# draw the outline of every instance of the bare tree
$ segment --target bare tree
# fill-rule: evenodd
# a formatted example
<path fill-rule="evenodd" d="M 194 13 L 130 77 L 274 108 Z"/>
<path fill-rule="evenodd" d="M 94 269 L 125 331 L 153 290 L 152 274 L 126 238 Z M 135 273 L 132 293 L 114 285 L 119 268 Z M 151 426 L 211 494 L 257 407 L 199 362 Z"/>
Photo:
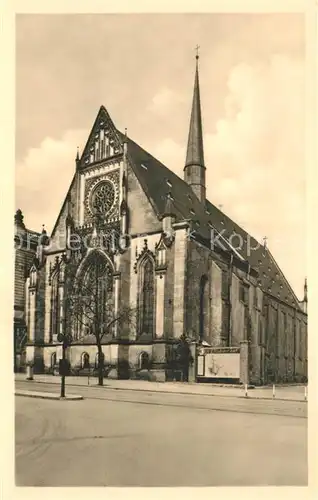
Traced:
<path fill-rule="evenodd" d="M 94 252 L 93 258 L 90 259 L 87 270 L 82 273 L 81 277 L 72 281 L 72 287 L 71 291 L 68 290 L 67 304 L 68 320 L 70 324 L 69 328 L 74 332 L 76 336 L 82 336 L 91 335 L 96 343 L 98 354 L 98 384 L 103 386 L 104 364 L 104 355 L 102 349 L 102 341 L 105 336 L 114 336 L 116 328 L 118 334 L 135 324 L 136 309 L 126 306 L 122 306 L 119 310 L 115 312 L 113 291 L 113 277 L 110 267 L 104 257 L 99 252 Z"/>
<path fill-rule="evenodd" d="M 23 325 L 16 329 L 16 331 L 14 337 L 14 371 L 16 372 L 20 370 L 23 363 L 22 362 L 22 358 L 25 358 L 27 338 L 27 331 L 26 327 Z"/>

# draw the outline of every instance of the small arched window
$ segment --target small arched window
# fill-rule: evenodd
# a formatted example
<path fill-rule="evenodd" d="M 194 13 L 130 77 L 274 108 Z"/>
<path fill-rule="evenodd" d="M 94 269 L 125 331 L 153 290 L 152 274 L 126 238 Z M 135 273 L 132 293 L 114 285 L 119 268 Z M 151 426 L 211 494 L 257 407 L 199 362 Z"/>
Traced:
<path fill-rule="evenodd" d="M 82 355 L 81 361 L 81 365 L 83 369 L 89 368 L 90 366 L 90 358 L 88 353 L 86 352 L 85 351 Z"/>
<path fill-rule="evenodd" d="M 143 370 L 144 369 L 148 369 L 149 367 L 150 361 L 149 354 L 146 352 L 144 351 L 140 353 L 139 358 L 139 369 Z"/>
<path fill-rule="evenodd" d="M 55 368 L 54 367 L 56 364 L 56 352 L 54 352 L 53 354 L 52 352 L 51 359 L 51 368 Z"/>

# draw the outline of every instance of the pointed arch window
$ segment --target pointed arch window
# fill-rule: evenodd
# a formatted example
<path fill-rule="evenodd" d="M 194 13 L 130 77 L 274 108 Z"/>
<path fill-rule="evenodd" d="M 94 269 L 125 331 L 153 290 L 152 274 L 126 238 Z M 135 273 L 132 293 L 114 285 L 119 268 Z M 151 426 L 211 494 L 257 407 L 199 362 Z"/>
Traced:
<path fill-rule="evenodd" d="M 154 263 L 151 257 L 146 257 L 140 266 L 139 287 L 139 334 L 145 333 L 150 335 L 154 335 L 154 315 L 155 301 L 154 278 Z"/>
<path fill-rule="evenodd" d="M 200 280 L 199 301 L 199 337 L 201 341 L 208 337 L 209 333 L 208 329 L 209 325 L 208 326 L 209 314 L 209 292 L 208 279 L 206 275 L 203 275 Z"/>
<path fill-rule="evenodd" d="M 77 339 L 89 334 L 104 334 L 107 330 L 108 326 L 113 318 L 113 274 L 111 265 L 103 255 L 98 252 L 94 252 L 89 257 L 77 281 L 73 299 L 73 325 L 74 335 Z"/>
<path fill-rule="evenodd" d="M 51 343 L 54 335 L 58 335 L 60 331 L 60 306 L 59 283 L 59 274 L 57 271 L 52 278 L 51 287 L 51 318 L 50 339 Z"/>

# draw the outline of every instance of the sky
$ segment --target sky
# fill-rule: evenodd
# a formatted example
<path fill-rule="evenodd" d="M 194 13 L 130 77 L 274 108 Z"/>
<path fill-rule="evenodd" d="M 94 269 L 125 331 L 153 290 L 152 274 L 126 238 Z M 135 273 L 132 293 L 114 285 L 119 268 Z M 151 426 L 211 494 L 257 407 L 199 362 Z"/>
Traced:
<path fill-rule="evenodd" d="M 186 151 L 195 69 L 195 45 L 200 45 L 199 69 L 208 199 L 260 241 L 266 236 L 268 246 L 299 298 L 302 299 L 304 278 L 306 274 L 305 247 L 305 26 L 302 14 L 91 14 L 78 14 L 20 15 L 16 19 L 16 207 L 23 211 L 27 228 L 39 231 L 44 223 L 49 233 L 52 229 L 74 172 L 77 145 L 82 151 L 101 104 L 105 106 L 117 127 L 122 130 L 127 127 L 129 136 L 182 177 Z"/>

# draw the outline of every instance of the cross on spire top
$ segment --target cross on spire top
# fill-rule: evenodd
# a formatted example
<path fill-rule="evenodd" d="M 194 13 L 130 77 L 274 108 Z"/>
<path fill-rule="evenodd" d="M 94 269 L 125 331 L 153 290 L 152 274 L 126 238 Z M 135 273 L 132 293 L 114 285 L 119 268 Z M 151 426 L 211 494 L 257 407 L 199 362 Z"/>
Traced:
<path fill-rule="evenodd" d="M 198 61 L 199 57 L 199 52 L 200 46 L 198 45 L 197 44 L 195 48 L 196 52 L 196 58 Z"/>

